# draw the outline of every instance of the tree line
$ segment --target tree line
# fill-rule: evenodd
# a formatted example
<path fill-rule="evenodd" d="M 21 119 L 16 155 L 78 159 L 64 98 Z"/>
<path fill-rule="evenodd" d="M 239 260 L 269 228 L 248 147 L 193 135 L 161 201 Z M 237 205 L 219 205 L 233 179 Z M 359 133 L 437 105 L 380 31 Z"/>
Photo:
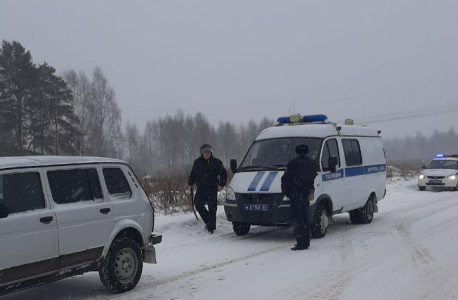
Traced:
<path fill-rule="evenodd" d="M 235 158 L 240 161 L 257 134 L 265 128 L 273 125 L 274 121 L 266 118 L 259 122 L 251 120 L 246 124 L 238 125 L 228 122 L 221 122 L 216 126 L 211 125 L 203 114 L 187 115 L 180 111 L 172 116 L 167 115 L 157 120 L 148 121 L 142 133 L 135 124 L 129 124 L 122 130 L 121 113 L 116 100 L 115 92 L 99 67 L 95 67 L 90 77 L 83 72 L 68 70 L 58 76 L 54 68 L 45 62 L 37 65 L 33 62 L 31 53 L 18 42 L 10 42 L 3 40 L 0 50 L 0 156 L 29 155 L 83 155 L 121 158 L 128 161 L 139 175 L 170 174 L 179 173 L 187 170 L 198 155 L 200 144 L 209 143 L 213 146 L 216 156 L 228 166 L 230 158 Z M 428 159 L 440 152 L 457 153 L 458 136 L 452 128 L 446 133 L 435 131 L 430 138 L 418 132 L 415 137 L 384 139 L 387 160 Z"/>
<path fill-rule="evenodd" d="M 384 141 L 385 150 L 386 152 L 387 160 L 391 161 L 396 160 L 432 160 L 438 153 L 451 154 L 458 154 L 458 136 L 453 127 L 448 132 L 442 132 L 435 130 L 432 135 L 428 137 L 418 131 L 415 136 L 409 136 L 402 138 L 389 138 Z"/>
<path fill-rule="evenodd" d="M 32 56 L 18 41 L 10 42 L 3 40 L 0 50 L 0 156 L 27 155 L 92 155 L 118 157 L 122 156 L 121 112 L 117 105 L 113 88 L 109 86 L 108 82 L 101 69 L 96 66 L 90 81 L 84 73 L 78 74 L 74 71 L 66 71 L 63 76 L 58 76 L 55 69 L 45 62 L 37 65 L 33 63 Z"/>
<path fill-rule="evenodd" d="M 187 115 L 180 111 L 172 116 L 166 116 L 157 120 L 148 122 L 142 133 L 135 124 L 128 124 L 123 132 L 121 125 L 121 111 L 118 106 L 114 90 L 99 67 L 95 67 L 91 79 L 83 72 L 68 70 L 59 76 L 54 68 L 45 62 L 37 65 L 33 61 L 31 53 L 18 42 L 10 42 L 3 40 L 0 50 L 0 156 L 43 155 L 79 155 L 121 158 L 127 160 L 141 176 L 161 172 L 165 172 L 171 174 L 189 166 L 199 154 L 199 146 L 204 143 L 210 143 L 215 150 L 215 154 L 227 164 L 231 158 L 241 159 L 247 148 L 262 129 L 272 125 L 273 121 L 265 118 L 259 123 L 252 120 L 246 124 L 238 126 L 228 122 L 222 122 L 215 127 L 211 125 L 203 114 Z"/>

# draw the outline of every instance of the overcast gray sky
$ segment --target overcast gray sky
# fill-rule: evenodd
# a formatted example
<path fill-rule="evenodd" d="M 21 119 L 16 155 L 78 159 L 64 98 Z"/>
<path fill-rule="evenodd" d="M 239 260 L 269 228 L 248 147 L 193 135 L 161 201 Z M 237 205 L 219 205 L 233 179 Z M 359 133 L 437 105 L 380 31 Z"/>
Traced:
<path fill-rule="evenodd" d="M 414 135 L 417 130 L 429 136 L 433 129 L 444 131 L 455 125 L 458 115 L 458 0 L 348 0 L 344 1 L 304 0 L 297 1 L 279 0 L 206 0 L 123 1 L 115 0 L 0 0 L 0 39 L 16 40 L 31 52 L 35 63 L 47 62 L 60 72 L 67 69 L 81 70 L 90 75 L 95 66 L 100 66 L 115 90 L 124 121 L 137 124 L 142 132 L 147 121 L 174 114 L 179 109 L 193 115 L 200 110 L 216 126 L 220 120 L 244 124 L 251 118 L 258 122 L 264 116 L 273 119 L 294 112 L 304 114 L 326 113 L 331 121 L 340 121 L 349 118 L 369 120 L 380 116 L 393 117 L 409 111 L 434 112 L 436 107 L 450 112 L 414 118 L 392 120 L 369 125 L 379 128 L 386 137 Z"/>

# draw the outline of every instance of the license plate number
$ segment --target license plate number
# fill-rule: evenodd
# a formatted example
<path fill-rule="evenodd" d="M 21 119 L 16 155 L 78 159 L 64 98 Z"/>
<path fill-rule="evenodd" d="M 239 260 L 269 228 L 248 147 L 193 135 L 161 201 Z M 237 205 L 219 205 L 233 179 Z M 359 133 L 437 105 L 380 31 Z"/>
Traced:
<path fill-rule="evenodd" d="M 249 211 L 268 211 L 269 209 L 269 205 L 267 204 L 244 204 L 243 207 L 244 210 Z"/>
<path fill-rule="evenodd" d="M 440 184 L 443 182 L 440 180 L 429 180 L 429 183 L 432 184 Z"/>

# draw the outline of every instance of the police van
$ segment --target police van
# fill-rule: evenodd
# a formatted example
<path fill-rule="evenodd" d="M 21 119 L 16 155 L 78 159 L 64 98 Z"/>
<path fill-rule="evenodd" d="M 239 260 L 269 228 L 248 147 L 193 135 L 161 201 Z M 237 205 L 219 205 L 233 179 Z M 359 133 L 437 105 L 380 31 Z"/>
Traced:
<path fill-rule="evenodd" d="M 424 191 L 428 187 L 436 188 L 437 189 L 450 188 L 456 192 L 458 189 L 458 154 L 454 154 L 448 155 L 441 153 L 436 155 L 436 158 L 431 161 L 427 166 L 422 166 L 422 169 L 424 169 L 418 178 L 418 187 L 420 191 Z"/>
<path fill-rule="evenodd" d="M 344 124 L 328 122 L 326 115 L 292 116 L 278 118 L 278 125 L 264 130 L 257 136 L 238 167 L 235 158 L 230 161 L 231 171 L 235 174 L 226 190 L 225 213 L 228 221 L 232 222 L 234 232 L 238 235 L 244 235 L 249 232 L 251 225 L 270 226 L 290 225 L 292 221 L 289 200 L 281 191 L 281 178 L 288 162 L 296 157 L 295 148 L 297 144 L 306 144 L 309 148 L 308 156 L 319 165 L 318 175 L 315 179 L 314 193 L 310 195 L 310 223 L 312 236 L 316 238 L 324 238 L 330 220 L 333 215 L 348 212 L 352 223 L 357 224 L 371 223 L 374 213 L 378 212 L 377 203 L 386 195 L 386 160 L 380 131 L 363 126 L 353 125 L 352 119 L 347 119 Z"/>

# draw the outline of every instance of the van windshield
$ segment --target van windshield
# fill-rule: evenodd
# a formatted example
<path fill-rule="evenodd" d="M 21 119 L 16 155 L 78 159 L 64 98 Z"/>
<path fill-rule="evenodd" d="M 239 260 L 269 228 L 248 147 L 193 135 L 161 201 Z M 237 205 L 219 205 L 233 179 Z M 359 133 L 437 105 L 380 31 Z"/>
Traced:
<path fill-rule="evenodd" d="M 298 156 L 295 152 L 295 147 L 300 144 L 306 144 L 309 148 L 308 157 L 318 162 L 320 147 L 323 139 L 319 138 L 309 138 L 299 137 L 295 138 L 289 137 L 287 138 L 282 138 L 270 139 L 255 141 L 248 151 L 239 168 L 237 169 L 240 171 L 264 170 L 275 169 L 284 169 L 289 161 Z"/>

